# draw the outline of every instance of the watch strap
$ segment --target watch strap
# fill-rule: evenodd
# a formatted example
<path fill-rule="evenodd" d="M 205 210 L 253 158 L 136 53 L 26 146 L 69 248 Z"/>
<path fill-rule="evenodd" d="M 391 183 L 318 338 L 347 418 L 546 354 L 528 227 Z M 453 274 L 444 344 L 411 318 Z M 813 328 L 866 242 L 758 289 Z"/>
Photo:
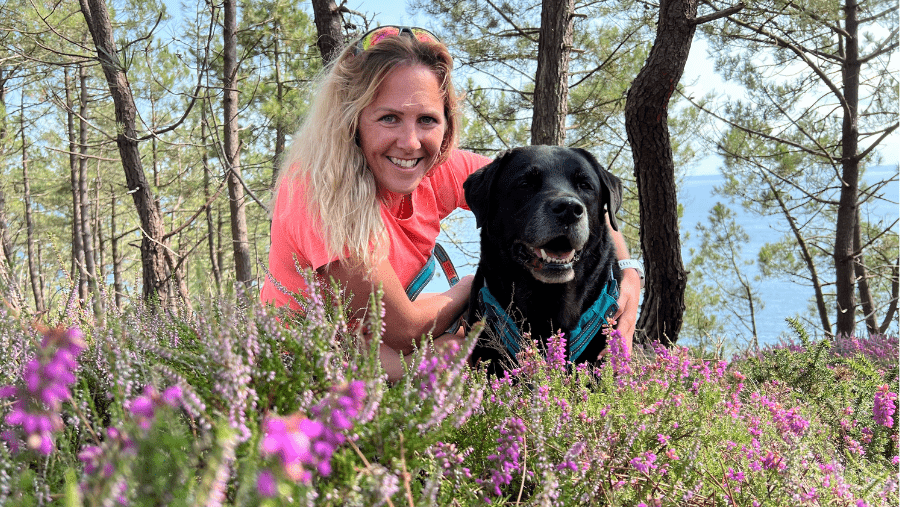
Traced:
<path fill-rule="evenodd" d="M 635 259 L 626 259 L 620 260 L 618 262 L 620 269 L 634 269 L 638 272 L 640 279 L 642 289 L 644 287 L 645 279 L 645 275 L 642 264 L 641 262 Z"/>

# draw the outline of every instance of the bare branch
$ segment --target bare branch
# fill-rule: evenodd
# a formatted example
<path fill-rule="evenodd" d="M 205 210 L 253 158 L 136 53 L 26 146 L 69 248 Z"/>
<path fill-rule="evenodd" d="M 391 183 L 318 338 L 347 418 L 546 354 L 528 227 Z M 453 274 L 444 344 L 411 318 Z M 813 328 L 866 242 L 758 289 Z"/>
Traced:
<path fill-rule="evenodd" d="M 739 2 L 738 4 L 706 15 L 695 18 L 692 22 L 693 25 L 697 26 L 726 17 L 733 15 L 742 10 L 745 6 L 744 2 Z"/>
<path fill-rule="evenodd" d="M 524 30 L 517 25 L 513 20 L 509 18 L 505 12 L 494 4 L 491 0 L 486 0 L 487 3 L 508 23 L 520 34 L 532 42 L 536 43 L 539 42 Z"/>
<path fill-rule="evenodd" d="M 834 159 L 827 152 L 823 153 L 809 148 L 798 143 L 749 128 L 734 122 L 721 116 L 698 103 L 691 97 L 686 96 L 681 89 L 675 89 L 679 94 L 700 110 L 712 116 L 716 119 L 730 126 L 738 129 L 746 133 L 772 141 L 784 144 L 791 146 L 811 155 L 828 160 L 831 163 Z"/>
<path fill-rule="evenodd" d="M 223 178 L 216 191 L 208 200 L 208 201 L 198 208 L 192 216 L 185 221 L 182 225 L 166 234 L 163 237 L 163 241 L 179 233 L 187 227 L 203 212 L 210 207 L 225 186 L 227 179 Z"/>
<path fill-rule="evenodd" d="M 878 139 L 874 142 L 864 151 L 857 155 L 856 159 L 861 160 L 871 152 L 876 147 L 887 137 L 897 129 L 900 124 L 894 123 L 881 134 Z"/>

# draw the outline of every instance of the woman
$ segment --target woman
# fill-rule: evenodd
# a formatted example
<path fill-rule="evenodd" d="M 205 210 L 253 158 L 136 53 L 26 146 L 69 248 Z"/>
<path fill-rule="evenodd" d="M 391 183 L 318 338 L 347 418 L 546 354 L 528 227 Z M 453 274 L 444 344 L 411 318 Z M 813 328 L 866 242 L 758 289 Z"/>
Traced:
<path fill-rule="evenodd" d="M 269 276 L 261 292 L 262 301 L 299 308 L 291 295 L 279 290 L 273 280 L 289 291 L 304 292 L 307 285 L 296 267 L 312 269 L 324 282 L 333 277 L 351 293 L 350 308 L 355 318 L 362 318 L 371 293 L 381 287 L 384 310 L 384 331 L 380 351 L 382 364 L 391 381 L 402 377 L 402 355 L 410 353 L 424 334 L 434 333 L 436 347 L 461 338 L 458 334 L 437 334 L 458 320 L 466 306 L 473 278 L 467 275 L 445 293 L 425 294 L 411 301 L 405 289 L 428 260 L 440 230 L 440 220 L 459 207 L 466 208 L 462 184 L 468 175 L 491 160 L 485 157 L 456 149 L 458 99 L 451 80 L 452 58 L 437 37 L 424 29 L 388 26 L 371 31 L 346 48 L 323 75 L 310 110 L 294 139 L 278 180 L 272 218 L 272 243 L 269 256 Z M 619 328 L 629 340 L 633 333 L 640 283 L 635 270 L 628 270 L 621 287 Z M 614 231 L 619 259 L 629 256 L 621 235 Z"/>

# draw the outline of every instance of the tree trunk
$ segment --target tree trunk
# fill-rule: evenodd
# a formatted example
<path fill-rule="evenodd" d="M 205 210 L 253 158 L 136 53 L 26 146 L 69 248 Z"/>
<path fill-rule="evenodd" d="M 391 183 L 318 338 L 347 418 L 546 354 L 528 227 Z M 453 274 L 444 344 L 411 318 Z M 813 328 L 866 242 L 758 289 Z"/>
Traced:
<path fill-rule="evenodd" d="M 318 36 L 316 43 L 325 66 L 337 57 L 343 45 L 342 21 L 339 9 L 333 0 L 311 0 L 314 13 L 314 18 Z"/>
<path fill-rule="evenodd" d="M 236 23 L 237 9 L 236 0 L 224 0 L 224 43 L 223 80 L 224 144 L 228 187 L 230 199 L 231 227 L 236 279 L 238 283 L 249 283 L 252 279 L 252 275 L 246 219 L 246 200 L 241 176 L 238 113 L 239 98 L 237 87 L 237 50 Z"/>
<path fill-rule="evenodd" d="M 116 197 L 115 188 L 111 185 L 111 203 L 110 226 L 110 244 L 112 260 L 114 291 L 114 301 L 117 308 L 121 310 L 123 303 L 122 299 L 123 291 L 121 264 L 118 249 L 118 243 L 119 239 L 116 227 Z"/>
<path fill-rule="evenodd" d="M 279 165 L 286 146 L 286 140 L 287 134 L 285 125 L 283 111 L 276 115 L 275 136 L 275 144 L 273 158 L 273 168 L 271 182 L 273 188 L 277 180 Z M 280 42 L 281 30 L 280 24 L 276 24 L 274 28 L 274 60 L 276 87 L 276 100 L 278 104 L 284 104 L 285 87 L 281 75 Z"/>
<path fill-rule="evenodd" d="M 80 106 L 79 119 L 79 153 L 78 168 L 79 196 L 81 208 L 80 216 L 82 239 L 81 243 L 84 253 L 84 263 L 87 276 L 88 292 L 93 296 L 93 307 L 95 316 L 99 316 L 101 311 L 98 284 L 95 261 L 91 203 L 89 196 L 87 170 L 87 132 L 88 128 L 86 119 L 89 98 L 87 88 L 87 73 L 84 65 L 79 65 Z"/>
<path fill-rule="evenodd" d="M 154 205 L 154 197 L 143 170 L 136 133 L 136 108 L 125 71 L 118 59 L 118 50 L 114 41 L 108 10 L 103 0 L 80 0 L 81 9 L 97 50 L 98 60 L 102 67 L 114 102 L 116 123 L 118 127 L 116 140 L 125 174 L 128 191 L 132 196 L 140 221 L 142 233 L 141 247 L 142 275 L 142 295 L 147 301 L 157 297 L 165 307 L 170 282 L 165 263 L 164 225 L 158 210 Z"/>
<path fill-rule="evenodd" d="M 892 280 L 891 298 L 890 303 L 881 325 L 878 330 L 880 334 L 885 334 L 893 322 L 893 318 L 898 309 L 898 296 L 900 296 L 900 260 L 895 259 L 891 271 L 891 282 Z"/>
<path fill-rule="evenodd" d="M 1 187 L 0 190 L 0 291 L 5 295 L 14 296 L 12 303 L 18 308 L 21 304 L 18 284 L 14 271 L 13 254 L 8 232 L 8 219 L 6 214 L 5 195 Z"/>
<path fill-rule="evenodd" d="M 531 128 L 531 145 L 564 145 L 566 133 L 569 59 L 570 51 L 573 45 L 573 26 L 574 0 L 543 0 L 542 4 L 540 36 L 535 83 L 533 116 Z"/>
<path fill-rule="evenodd" d="M 105 258 L 105 238 L 103 232 L 103 223 L 101 219 L 101 184 L 100 165 L 98 162 L 97 167 L 97 176 L 94 194 L 94 201 L 95 205 L 92 211 L 94 236 L 96 241 L 94 250 L 96 260 L 97 282 L 97 303 L 95 306 L 95 313 L 100 321 L 103 321 L 106 313 L 107 301 L 107 297 L 101 297 L 101 291 L 105 291 L 107 282 L 107 278 Z"/>
<path fill-rule="evenodd" d="M 857 302 L 856 297 L 855 263 L 862 263 L 862 252 L 854 252 L 853 234 L 857 227 L 858 205 L 859 162 L 858 144 L 859 130 L 858 126 L 859 76 L 861 65 L 859 58 L 858 31 L 858 5 L 856 0 L 846 0 L 844 9 L 845 17 L 844 55 L 843 87 L 844 105 L 842 129 L 842 163 L 841 186 L 836 227 L 834 258 L 836 278 L 836 301 L 837 305 L 836 334 L 847 336 L 854 334 L 856 322 L 855 318 Z"/>
<path fill-rule="evenodd" d="M 76 141 L 74 103 L 72 96 L 72 89 L 74 85 L 70 77 L 68 67 L 64 67 L 64 78 L 67 119 L 67 134 L 69 141 L 69 153 L 70 177 L 72 192 L 72 268 L 71 272 L 74 277 L 77 272 L 78 293 L 80 299 L 86 299 L 88 294 L 87 287 L 87 274 L 84 261 L 84 251 L 82 245 L 83 235 L 81 229 L 82 223 L 81 214 L 82 210 L 79 178 L 80 174 L 78 167 L 78 142 Z"/>
<path fill-rule="evenodd" d="M 27 260 L 28 270 L 35 306 L 36 312 L 40 313 L 45 310 L 45 305 L 42 285 L 39 272 L 40 268 L 37 255 L 34 238 L 34 228 L 31 204 L 30 183 L 30 178 L 28 168 L 27 147 L 24 124 L 24 102 L 21 110 L 22 126 L 21 130 L 22 152 L 23 192 L 26 231 L 27 251 L 28 258 Z"/>
<path fill-rule="evenodd" d="M 687 278 L 683 265 L 677 214 L 677 200 L 673 157 L 667 124 L 667 108 L 670 97 L 682 75 L 696 26 L 697 0 L 663 0 L 660 5 L 657 34 L 646 63 L 635 79 L 628 93 L 625 107 L 626 129 L 634 160 L 634 168 L 639 194 L 641 243 L 646 274 L 646 290 L 637 326 L 639 339 L 659 342 L 667 345 L 675 343 L 682 326 Z"/>
<path fill-rule="evenodd" d="M 9 298 L 11 306 L 18 310 L 27 308 L 19 285 L 15 271 L 14 255 L 9 234 L 5 196 L 2 186 L 0 186 L 0 287 Z M 6 83 L 13 75 L 0 68 L 0 108 L 6 111 Z M 0 118 L 0 146 L 5 145 L 8 135 L 5 116 Z"/>
<path fill-rule="evenodd" d="M 860 217 L 857 209 L 856 225 L 853 235 L 853 250 L 859 254 L 859 260 L 854 263 L 854 273 L 858 290 L 861 305 L 867 330 L 869 334 L 875 334 L 879 332 L 879 327 L 876 316 L 876 310 L 873 298 L 868 283 L 868 273 L 866 267 L 861 258 L 862 246 Z"/>
<path fill-rule="evenodd" d="M 207 229 L 207 238 L 209 259 L 216 287 L 216 295 L 221 295 L 221 280 L 220 263 L 217 254 L 216 242 L 217 234 L 213 219 L 212 202 L 205 210 Z M 202 156 L 202 161 L 204 180 L 203 188 L 204 194 L 204 202 L 209 202 L 210 196 L 210 192 L 211 174 L 210 173 L 208 153 L 204 148 Z M 206 147 L 207 129 L 206 108 L 204 107 L 202 111 L 201 126 L 201 137 Z"/>
<path fill-rule="evenodd" d="M 766 175 L 765 180 L 769 188 L 772 195 L 777 201 L 782 213 L 786 218 L 796 242 L 801 256 L 805 263 L 810 276 L 810 280 L 814 291 L 816 306 L 819 315 L 823 330 L 827 336 L 832 334 L 832 327 L 829 318 L 829 313 L 824 292 L 813 255 L 801 231 L 801 229 L 784 200 L 781 193 L 773 182 Z"/>

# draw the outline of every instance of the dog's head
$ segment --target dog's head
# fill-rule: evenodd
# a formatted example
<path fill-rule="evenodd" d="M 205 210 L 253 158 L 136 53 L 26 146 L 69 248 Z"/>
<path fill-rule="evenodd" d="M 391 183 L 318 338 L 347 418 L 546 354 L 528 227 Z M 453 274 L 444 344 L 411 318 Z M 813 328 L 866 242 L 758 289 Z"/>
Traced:
<path fill-rule="evenodd" d="M 573 279 L 575 266 L 585 248 L 602 240 L 595 231 L 605 231 L 605 212 L 613 229 L 619 230 L 615 215 L 621 203 L 621 181 L 604 169 L 589 152 L 579 149 L 550 146 L 530 146 L 508 150 L 489 164 L 475 172 L 464 183 L 466 202 L 476 217 L 476 225 L 484 230 L 483 237 L 493 238 L 501 249 L 509 249 L 506 256 L 526 268 L 536 280 L 546 283 L 564 283 Z"/>

